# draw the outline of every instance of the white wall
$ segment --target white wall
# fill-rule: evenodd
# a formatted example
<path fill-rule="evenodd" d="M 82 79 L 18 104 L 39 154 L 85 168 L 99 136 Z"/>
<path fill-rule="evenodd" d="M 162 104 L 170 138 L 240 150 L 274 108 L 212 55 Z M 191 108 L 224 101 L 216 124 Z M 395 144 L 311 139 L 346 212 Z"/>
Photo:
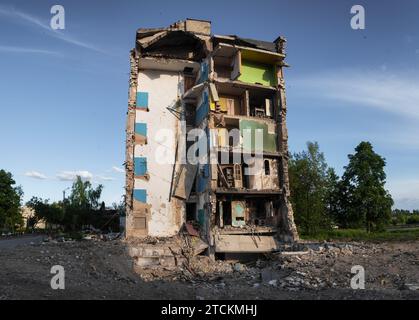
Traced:
<path fill-rule="evenodd" d="M 141 70 L 138 77 L 138 91 L 149 93 L 149 112 L 137 110 L 136 115 L 136 122 L 147 123 L 147 145 L 137 145 L 135 149 L 135 157 L 146 157 L 149 180 L 135 179 L 135 189 L 147 189 L 147 202 L 151 207 L 151 213 L 148 225 L 148 235 L 153 236 L 171 236 L 176 234 L 183 221 L 184 211 L 184 205 L 174 198 L 169 202 L 176 146 L 176 139 L 178 120 L 167 108 L 174 107 L 178 96 L 183 93 L 183 80 L 182 75 L 176 72 Z"/>

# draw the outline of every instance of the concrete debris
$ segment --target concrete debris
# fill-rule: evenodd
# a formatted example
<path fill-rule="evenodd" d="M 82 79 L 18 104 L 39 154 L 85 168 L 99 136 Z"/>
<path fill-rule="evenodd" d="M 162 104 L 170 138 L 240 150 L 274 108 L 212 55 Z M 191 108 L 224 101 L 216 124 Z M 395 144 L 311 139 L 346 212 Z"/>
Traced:
<path fill-rule="evenodd" d="M 284 256 L 297 255 L 302 255 L 307 254 L 310 252 L 308 251 L 297 251 L 295 252 L 280 252 L 280 254 Z"/>
<path fill-rule="evenodd" d="M 233 269 L 234 267 L 234 271 L 238 272 L 242 272 L 245 271 L 245 266 L 243 264 L 239 263 L 235 263 Z"/>
<path fill-rule="evenodd" d="M 406 284 L 405 286 L 410 290 L 417 291 L 419 291 L 419 284 Z"/>
<path fill-rule="evenodd" d="M 350 288 L 351 268 L 355 261 L 366 268 L 371 262 L 371 257 L 382 255 L 385 250 L 383 246 L 374 244 L 356 243 L 335 243 L 325 242 L 319 243 L 302 242 L 289 245 L 284 245 L 282 249 L 287 251 L 282 251 L 278 253 L 266 254 L 264 259 L 259 258 L 249 262 L 243 262 L 235 260 L 213 260 L 206 256 L 194 256 L 189 258 L 187 266 L 183 265 L 164 271 L 154 269 L 153 274 L 146 273 L 144 268 L 140 273 L 142 278 L 147 280 L 166 279 L 186 281 L 197 285 L 203 283 L 214 283 L 213 290 L 218 290 L 231 287 L 233 282 L 247 283 L 251 288 L 259 290 L 263 287 L 277 288 L 293 292 L 301 292 L 333 289 L 334 288 Z M 367 281 L 369 285 L 375 288 L 383 288 L 396 287 L 400 289 L 406 288 L 411 291 L 416 291 L 419 286 L 412 284 L 405 284 L 404 279 L 397 274 L 391 276 L 383 274 L 373 277 L 370 270 Z M 376 265 L 376 269 L 385 268 L 385 265 Z M 409 257 L 414 259 L 416 255 L 412 253 Z"/>
<path fill-rule="evenodd" d="M 197 237 L 199 237 L 199 233 L 194 227 L 191 223 L 185 223 L 185 225 L 186 229 L 189 234 L 189 235 Z"/>
<path fill-rule="evenodd" d="M 243 260 L 214 260 L 205 255 L 187 256 L 182 245 L 183 238 L 174 239 L 170 242 L 160 242 L 156 245 L 147 244 L 134 248 L 134 254 L 153 257 L 160 263 L 158 267 L 151 265 L 137 266 L 137 274 L 133 274 L 126 242 L 119 239 L 110 241 L 93 240 L 67 241 L 66 237 L 63 243 L 51 238 L 41 244 L 21 246 L 11 249 L 0 249 L 0 258 L 2 265 L 0 272 L 0 279 L 7 279 L 1 283 L 1 299 L 49 298 L 56 297 L 45 283 L 45 275 L 48 275 L 52 265 L 62 265 L 71 277 L 71 285 L 60 293 L 61 298 L 120 299 L 156 299 L 160 298 L 171 299 L 304 299 L 419 299 L 419 275 L 417 265 L 419 257 L 419 246 L 417 241 L 373 244 L 355 243 L 330 243 L 324 244 L 302 243 L 294 250 L 310 252 L 303 255 L 291 255 L 271 254 Z M 366 290 L 354 290 L 350 289 L 351 267 L 356 264 L 362 265 L 366 271 Z M 165 257 L 176 257 L 177 261 Z M 179 241 L 179 246 L 175 245 L 175 240 Z M 21 265 L 25 266 L 22 273 Z"/>
<path fill-rule="evenodd" d="M 264 268 L 261 272 L 261 279 L 263 283 L 268 283 L 273 280 L 276 280 L 277 275 L 272 269 L 268 268 Z"/>

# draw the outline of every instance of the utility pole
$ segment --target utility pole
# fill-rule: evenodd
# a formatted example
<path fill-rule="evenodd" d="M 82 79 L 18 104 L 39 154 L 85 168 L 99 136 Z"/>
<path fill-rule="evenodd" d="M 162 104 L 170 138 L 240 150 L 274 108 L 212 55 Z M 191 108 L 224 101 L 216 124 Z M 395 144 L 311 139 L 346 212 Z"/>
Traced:
<path fill-rule="evenodd" d="M 69 187 L 68 187 L 62 191 L 63 193 L 63 199 L 62 204 L 63 214 L 65 214 L 65 194 L 67 189 L 68 191 Z"/>

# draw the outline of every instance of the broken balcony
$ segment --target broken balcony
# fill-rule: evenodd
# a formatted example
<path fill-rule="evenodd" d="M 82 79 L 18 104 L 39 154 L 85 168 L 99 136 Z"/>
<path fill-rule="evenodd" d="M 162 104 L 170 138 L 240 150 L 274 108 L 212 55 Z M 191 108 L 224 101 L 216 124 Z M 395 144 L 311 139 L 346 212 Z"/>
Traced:
<path fill-rule="evenodd" d="M 245 233 L 250 232 L 257 227 L 265 232 L 273 232 L 276 230 L 272 226 L 276 225 L 276 217 L 275 212 L 279 209 L 273 204 L 275 203 L 274 198 L 270 199 L 266 199 L 235 197 L 229 197 L 224 196 L 220 197 L 217 197 L 216 221 L 219 228 L 225 231 L 221 233 Z"/>
<path fill-rule="evenodd" d="M 245 83 L 275 88 L 277 85 L 277 69 L 276 65 L 280 63 L 283 58 L 282 54 L 228 44 L 220 42 L 214 50 L 212 57 L 213 58 L 215 75 L 216 80 L 223 81 L 237 81 Z"/>
<path fill-rule="evenodd" d="M 217 197 L 217 209 L 215 215 L 216 224 L 213 229 L 215 248 L 215 252 L 220 253 L 242 253 L 246 252 L 251 253 L 277 251 L 279 246 L 275 236 L 277 232 L 277 210 L 278 212 L 277 202 L 274 197 L 267 199 L 231 197 L 226 197 Z"/>
<path fill-rule="evenodd" d="M 222 158 L 229 157 L 228 153 L 239 153 L 248 156 L 256 154 L 271 157 L 279 157 L 280 153 L 277 148 L 277 125 L 273 120 L 267 119 L 262 119 L 251 117 L 240 117 L 221 114 L 211 114 L 214 127 L 211 131 L 211 149 L 215 152 L 222 153 Z M 225 160 L 221 160 L 221 163 L 225 163 Z"/>
<path fill-rule="evenodd" d="M 240 83 L 220 82 L 216 82 L 216 88 L 218 97 L 218 101 L 215 102 L 211 110 L 232 117 L 257 117 L 263 119 L 273 119 L 275 115 L 274 113 L 275 107 L 275 91 L 265 87 L 244 85 Z"/>
<path fill-rule="evenodd" d="M 250 166 L 246 163 L 230 163 L 226 164 L 225 158 L 217 164 L 217 183 L 216 194 L 235 194 L 250 195 L 254 196 L 258 195 L 275 194 L 280 194 L 278 170 L 278 161 L 274 158 L 267 158 L 251 160 L 255 162 Z"/>

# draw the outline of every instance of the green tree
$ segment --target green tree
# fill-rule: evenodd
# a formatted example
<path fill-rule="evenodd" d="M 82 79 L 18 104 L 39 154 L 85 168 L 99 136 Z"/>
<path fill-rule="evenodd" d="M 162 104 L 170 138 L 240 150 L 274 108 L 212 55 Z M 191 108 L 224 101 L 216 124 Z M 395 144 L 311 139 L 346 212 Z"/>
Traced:
<path fill-rule="evenodd" d="M 384 170 L 386 163 L 384 158 L 374 152 L 372 145 L 368 142 L 361 142 L 355 149 L 354 155 L 348 155 L 349 163 L 346 167 L 340 186 L 340 213 L 338 217 L 340 224 L 344 227 L 358 228 L 364 226 L 368 232 L 373 231 L 380 230 L 391 221 L 391 209 L 393 202 L 390 194 L 385 188 L 385 183 L 386 175 Z"/>
<path fill-rule="evenodd" d="M 23 192 L 20 186 L 15 186 L 16 183 L 12 176 L 12 174 L 4 170 L 0 170 L 0 229 L 10 231 L 14 231 L 19 228 L 23 225 L 23 220 L 21 210 L 21 201 L 23 194 Z"/>
<path fill-rule="evenodd" d="M 45 221 L 48 224 L 54 224 L 58 225 L 62 224 L 64 216 L 62 205 L 58 203 L 49 203 L 49 200 L 44 200 L 40 198 L 36 197 L 32 197 L 26 204 L 29 208 L 33 209 L 35 213 L 34 216 L 34 226 L 41 220 Z"/>
<path fill-rule="evenodd" d="M 340 179 L 333 168 L 328 168 L 327 172 L 326 189 L 325 204 L 327 216 L 331 222 L 335 222 L 337 213 L 339 209 L 339 199 L 340 195 L 339 190 Z"/>
<path fill-rule="evenodd" d="M 121 201 L 118 203 L 115 202 L 113 203 L 112 204 L 113 209 L 117 211 L 120 217 L 121 216 L 126 216 L 126 207 L 125 196 L 123 196 Z"/>
<path fill-rule="evenodd" d="M 81 229 L 82 225 L 96 224 L 96 220 L 98 220 L 97 214 L 102 204 L 100 201 L 101 194 L 103 189 L 103 185 L 98 185 L 95 189 L 89 181 L 83 181 L 81 177 L 78 176 L 75 182 L 73 183 L 70 196 L 64 202 L 64 207 L 65 213 L 63 222 L 66 228 L 73 231 Z"/>
<path fill-rule="evenodd" d="M 27 202 L 27 206 L 33 209 L 35 213 L 36 222 L 43 220 L 48 224 L 60 225 L 67 231 L 73 231 L 80 230 L 83 225 L 95 224 L 99 224 L 100 216 L 97 214 L 104 205 L 100 200 L 102 190 L 104 186 L 100 185 L 94 189 L 89 181 L 83 181 L 81 177 L 77 177 L 76 181 L 73 183 L 69 197 L 61 202 L 49 203 L 49 200 L 45 200 L 35 197 Z"/>
<path fill-rule="evenodd" d="M 307 142 L 307 151 L 303 151 L 295 154 L 291 157 L 289 165 L 289 170 L 291 194 L 291 199 L 294 209 L 295 222 L 303 234 L 314 234 L 322 229 L 329 229 L 331 226 L 331 220 L 328 214 L 331 197 L 331 193 L 330 188 L 335 185 L 335 174 L 333 170 L 328 167 L 324 155 L 320 150 L 317 142 Z"/>
<path fill-rule="evenodd" d="M 83 181 L 79 175 L 73 184 L 71 192 L 69 199 L 70 205 L 81 208 L 98 209 L 101 204 L 100 201 L 101 194 L 103 189 L 103 185 L 99 185 L 94 189 L 89 181 Z"/>

